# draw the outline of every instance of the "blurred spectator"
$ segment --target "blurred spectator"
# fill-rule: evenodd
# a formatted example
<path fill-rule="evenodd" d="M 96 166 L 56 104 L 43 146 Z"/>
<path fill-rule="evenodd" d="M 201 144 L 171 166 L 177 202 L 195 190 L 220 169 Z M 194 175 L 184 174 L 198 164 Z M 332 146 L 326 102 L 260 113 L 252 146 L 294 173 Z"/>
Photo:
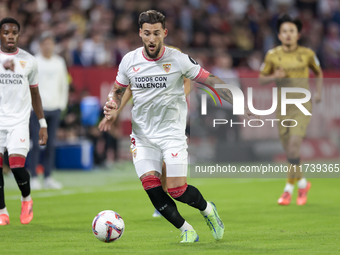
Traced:
<path fill-rule="evenodd" d="M 231 84 L 240 87 L 240 84 L 237 72 L 232 69 L 233 65 L 233 61 L 232 57 L 228 54 L 221 54 L 215 59 L 215 64 L 210 71 L 215 75 L 222 79 L 222 80 L 228 84 Z M 233 115 L 233 108 L 231 104 L 223 100 L 222 106 L 219 105 L 221 109 L 214 112 L 216 119 L 227 119 L 228 121 L 232 120 L 234 122 L 238 122 L 238 117 L 235 115 Z M 231 128 L 230 126 L 226 125 L 226 127 L 216 127 L 216 132 L 220 132 L 220 135 L 218 137 L 224 138 L 229 141 L 237 141 L 240 136 L 240 131 L 238 125 L 236 125 Z"/>
<path fill-rule="evenodd" d="M 69 88 L 69 94 L 67 108 L 63 116 L 61 121 L 60 128 L 57 135 L 59 140 L 66 141 L 76 141 L 81 134 L 80 110 L 80 97 L 75 89 L 75 87 L 71 84 Z"/>
<path fill-rule="evenodd" d="M 324 55 L 324 63 L 326 68 L 331 69 L 336 69 L 340 67 L 340 45 L 339 30 L 339 26 L 335 23 L 331 23 L 328 28 L 328 29 L 327 35 L 324 41 L 324 46 L 323 48 L 324 52 L 323 57 Z"/>
<path fill-rule="evenodd" d="M 20 47 L 33 53 L 37 53 L 39 35 L 43 32 L 49 30 L 53 31 L 56 37 L 56 50 L 65 60 L 68 65 L 86 66 L 109 66 L 118 65 L 124 55 L 131 50 L 142 45 L 138 37 L 138 19 L 139 13 L 151 8 L 159 10 L 165 13 L 169 32 L 166 43 L 180 47 L 185 53 L 192 48 L 205 49 L 205 54 L 209 55 L 209 66 L 214 64 L 213 56 L 216 48 L 220 50 L 233 49 L 229 51 L 233 56 L 236 65 L 244 65 L 244 59 L 249 56 L 249 51 L 260 50 L 264 54 L 273 47 L 277 41 L 275 24 L 278 17 L 285 13 L 301 18 L 304 26 L 301 43 L 319 50 L 322 42 L 317 38 L 322 38 L 330 22 L 340 24 L 340 6 L 339 1 L 331 0 L 253 0 L 231 0 L 227 1 L 217 0 L 191 0 L 156 1 L 146 0 L 142 1 L 130 0 L 119 1 L 103 0 L 34 0 L 26 1 L 14 0 L 0 2 L 0 19 L 10 14 L 18 19 L 22 24 Z M 321 28 L 316 36 L 314 28 L 321 24 Z"/>
<path fill-rule="evenodd" d="M 67 107 L 68 89 L 68 75 L 65 62 L 62 58 L 54 53 L 54 48 L 55 46 L 53 34 L 47 31 L 41 35 L 40 42 L 40 48 L 41 52 L 36 56 L 39 73 L 39 87 L 44 113 L 48 127 L 48 141 L 44 149 L 44 155 L 42 164 L 44 168 L 44 187 L 48 189 L 62 189 L 62 184 L 51 178 L 51 174 L 55 161 L 55 139 L 60 120 L 60 113 Z M 34 112 L 32 111 L 30 122 L 30 136 L 33 144 L 33 148 L 30 151 L 28 166 L 31 173 L 31 188 L 34 190 L 38 190 L 42 188 L 36 172 L 40 157 L 39 134 L 40 124 Z"/>

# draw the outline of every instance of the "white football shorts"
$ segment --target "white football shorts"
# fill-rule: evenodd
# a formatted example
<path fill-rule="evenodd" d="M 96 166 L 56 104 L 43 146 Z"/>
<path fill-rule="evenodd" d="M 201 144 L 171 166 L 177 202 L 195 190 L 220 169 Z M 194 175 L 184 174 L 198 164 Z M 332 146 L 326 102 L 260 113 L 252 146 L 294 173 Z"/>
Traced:
<path fill-rule="evenodd" d="M 187 177 L 188 159 L 187 145 L 186 138 L 182 139 L 177 138 L 157 139 L 150 139 L 143 137 L 143 138 L 131 135 L 131 150 L 133 161 L 137 174 L 139 178 L 144 174 L 150 171 L 156 171 L 162 174 L 162 163 L 164 159 L 166 165 L 167 173 L 167 177 Z"/>
<path fill-rule="evenodd" d="M 13 154 L 17 154 L 22 155 L 26 157 L 29 150 L 30 141 L 29 138 L 29 128 L 27 127 L 19 127 L 21 128 L 17 128 L 8 130 L 0 130 L 0 154 L 4 154 L 6 147 L 9 155 Z"/>

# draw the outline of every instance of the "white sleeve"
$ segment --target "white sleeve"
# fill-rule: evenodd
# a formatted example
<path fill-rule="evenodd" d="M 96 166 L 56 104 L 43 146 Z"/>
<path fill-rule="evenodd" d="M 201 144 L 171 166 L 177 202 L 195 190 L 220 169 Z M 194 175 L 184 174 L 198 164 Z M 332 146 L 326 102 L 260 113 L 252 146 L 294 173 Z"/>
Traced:
<path fill-rule="evenodd" d="M 36 57 L 32 57 L 32 69 L 30 73 L 28 75 L 28 79 L 29 85 L 32 89 L 32 87 L 37 87 L 38 85 L 39 80 L 38 77 L 38 69 L 37 62 L 35 58 Z"/>
<path fill-rule="evenodd" d="M 182 53 L 178 53 L 179 55 L 178 60 L 179 64 L 181 67 L 183 76 L 189 79 L 193 80 L 199 75 L 201 68 L 201 67 L 196 61 L 186 54 Z"/>
<path fill-rule="evenodd" d="M 60 108 L 62 111 L 67 108 L 68 98 L 69 84 L 68 77 L 68 73 L 65 61 L 61 57 L 60 62 L 61 67 L 60 80 L 60 91 L 61 95 Z"/>
<path fill-rule="evenodd" d="M 116 78 L 116 82 L 119 86 L 126 87 L 128 86 L 130 82 L 128 77 L 127 74 L 127 67 L 128 57 L 129 56 L 125 55 L 122 60 L 120 64 L 119 65 L 117 74 Z"/>

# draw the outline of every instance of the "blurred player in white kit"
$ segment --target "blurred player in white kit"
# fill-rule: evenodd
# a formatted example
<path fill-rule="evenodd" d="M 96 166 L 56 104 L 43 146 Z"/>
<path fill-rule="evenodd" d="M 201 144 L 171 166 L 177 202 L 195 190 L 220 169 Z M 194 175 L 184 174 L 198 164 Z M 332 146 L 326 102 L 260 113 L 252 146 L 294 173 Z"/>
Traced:
<path fill-rule="evenodd" d="M 30 177 L 28 172 L 25 168 L 25 162 L 27 154 L 29 150 L 29 119 L 32 105 L 40 123 L 39 140 L 39 145 L 45 145 L 47 141 L 47 126 L 42 107 L 38 86 L 38 70 L 36 61 L 34 57 L 25 51 L 17 47 L 18 40 L 20 35 L 20 25 L 15 19 L 7 17 L 0 21 L 0 34 L 1 38 L 0 65 L 0 225 L 7 225 L 10 223 L 9 214 L 5 205 L 4 190 L 4 182 L 2 170 L 4 152 L 6 148 L 9 155 L 9 164 L 22 195 L 21 199 L 22 203 L 21 208 L 20 220 L 22 224 L 27 224 L 33 219 L 33 202 L 30 193 Z"/>

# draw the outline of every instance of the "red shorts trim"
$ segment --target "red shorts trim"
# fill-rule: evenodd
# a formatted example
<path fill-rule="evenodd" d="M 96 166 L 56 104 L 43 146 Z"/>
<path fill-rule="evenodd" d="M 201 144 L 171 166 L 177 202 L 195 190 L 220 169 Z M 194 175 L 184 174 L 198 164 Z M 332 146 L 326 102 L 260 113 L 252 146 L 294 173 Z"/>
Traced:
<path fill-rule="evenodd" d="M 30 84 L 30 88 L 38 87 L 38 85 L 39 83 L 31 85 Z"/>
<path fill-rule="evenodd" d="M 4 167 L 3 166 L 3 159 L 4 158 L 0 157 L 0 168 Z"/>
<path fill-rule="evenodd" d="M 177 198 L 183 195 L 183 194 L 186 190 L 188 185 L 187 184 L 186 182 L 183 186 L 178 187 L 174 188 L 170 188 L 168 189 L 168 193 L 169 193 L 171 197 L 176 198 Z"/>
<path fill-rule="evenodd" d="M 9 160 L 9 164 L 11 169 L 16 168 L 23 168 L 25 165 L 26 158 L 20 157 L 10 157 Z"/>
<path fill-rule="evenodd" d="M 147 176 L 142 179 L 142 183 L 144 190 L 147 190 L 161 186 L 161 182 L 160 178 L 153 175 L 149 175 Z"/>

